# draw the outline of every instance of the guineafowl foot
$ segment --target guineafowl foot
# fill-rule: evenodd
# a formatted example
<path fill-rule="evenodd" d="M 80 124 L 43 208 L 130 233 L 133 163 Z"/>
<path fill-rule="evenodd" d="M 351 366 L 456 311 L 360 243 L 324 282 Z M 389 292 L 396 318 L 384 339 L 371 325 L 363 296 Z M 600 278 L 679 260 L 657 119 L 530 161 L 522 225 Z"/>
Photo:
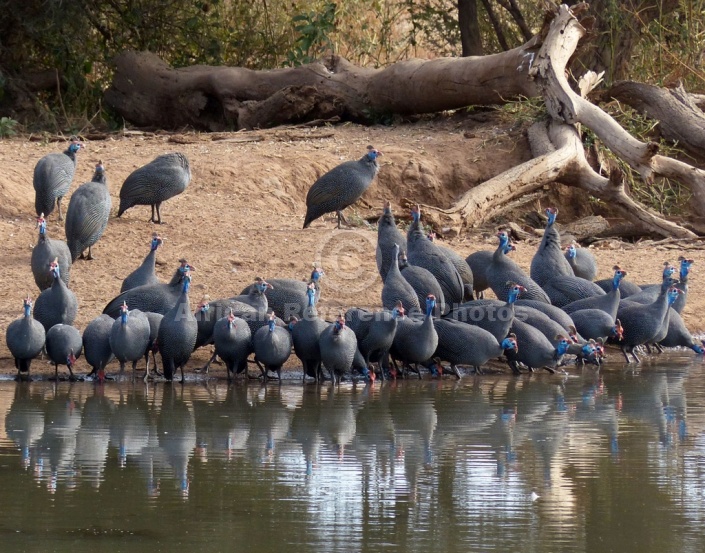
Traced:
<path fill-rule="evenodd" d="M 461 379 L 462 376 L 459 369 L 456 365 L 452 365 L 451 363 L 451 368 L 454 374 L 458 380 Z"/>

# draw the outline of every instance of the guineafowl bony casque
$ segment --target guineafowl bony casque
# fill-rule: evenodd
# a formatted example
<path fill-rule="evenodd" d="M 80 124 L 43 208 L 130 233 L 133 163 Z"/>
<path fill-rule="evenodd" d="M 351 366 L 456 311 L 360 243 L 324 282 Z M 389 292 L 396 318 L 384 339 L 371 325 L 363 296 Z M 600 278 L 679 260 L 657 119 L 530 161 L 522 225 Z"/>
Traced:
<path fill-rule="evenodd" d="M 65 233 L 72 260 L 81 259 L 93 260 L 92 247 L 101 237 L 107 227 L 112 204 L 105 173 L 105 168 L 100 161 L 96 166 L 92 181 L 82 185 L 75 191 L 71 197 L 67 211 L 65 225 Z M 87 257 L 83 252 L 88 249 Z"/>
<path fill-rule="evenodd" d="M 306 199 L 307 210 L 303 226 L 304 230 L 316 219 L 327 213 L 336 212 L 338 223 L 337 228 L 340 228 L 341 220 L 344 224 L 348 224 L 341 211 L 356 202 L 370 186 L 379 169 L 377 158 L 383 154 L 371 146 L 368 146 L 368 151 L 363 157 L 356 161 L 348 161 L 338 165 L 317 179 L 308 191 Z"/>
<path fill-rule="evenodd" d="M 141 167 L 131 173 L 122 185 L 120 192 L 120 204 L 117 216 L 119 217 L 128 209 L 136 205 L 150 205 L 152 210 L 151 222 L 158 224 L 162 223 L 160 212 L 161 203 L 184 192 L 191 180 L 191 173 L 189 161 L 185 155 L 180 153 L 170 153 L 159 156 L 148 164 Z"/>
<path fill-rule="evenodd" d="M 63 215 L 61 209 L 61 200 L 67 194 L 74 177 L 76 165 L 76 154 L 81 148 L 83 144 L 74 136 L 67 149 L 62 153 L 51 153 L 41 158 L 35 166 L 33 178 L 33 184 L 35 191 L 35 208 L 37 216 L 49 217 L 56 204 L 59 214 L 59 220 L 63 221 Z"/>

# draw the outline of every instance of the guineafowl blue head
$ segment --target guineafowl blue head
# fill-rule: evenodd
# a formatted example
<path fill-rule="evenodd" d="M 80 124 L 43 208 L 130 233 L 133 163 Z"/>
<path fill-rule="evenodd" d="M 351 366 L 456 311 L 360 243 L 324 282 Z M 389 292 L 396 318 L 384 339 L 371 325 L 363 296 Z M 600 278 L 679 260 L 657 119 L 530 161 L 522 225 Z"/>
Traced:
<path fill-rule="evenodd" d="M 180 264 L 179 271 L 183 277 L 186 273 L 189 273 L 196 270 L 196 268 L 190 264 L 188 263 L 186 259 L 183 258 L 179 260 Z"/>
<path fill-rule="evenodd" d="M 563 336 L 558 336 L 556 338 L 558 342 L 556 346 L 556 351 L 559 356 L 564 355 L 567 351 L 569 347 L 572 342 L 571 340 Z"/>
<path fill-rule="evenodd" d="M 613 279 L 613 289 L 617 289 L 619 286 L 621 281 L 627 274 L 627 272 L 623 270 L 618 266 L 614 265 L 613 270 L 615 271 Z"/>
<path fill-rule="evenodd" d="M 508 294 L 508 303 L 514 303 L 525 290 L 526 290 L 524 286 L 511 282 L 506 283 L 510 287 Z"/>
<path fill-rule="evenodd" d="M 71 369 L 76 362 L 76 357 L 74 353 L 73 349 L 71 349 L 67 357 L 66 361 L 66 365 Z"/>
<path fill-rule="evenodd" d="M 368 152 L 366 156 L 369 161 L 375 162 L 378 157 L 382 156 L 382 152 L 381 152 L 373 147 L 374 146 L 369 145 L 367 148 Z"/>
<path fill-rule="evenodd" d="M 397 301 L 395 306 L 392 310 L 392 315 L 393 319 L 398 319 L 396 318 L 404 317 L 405 313 L 403 306 L 401 301 Z"/>
<path fill-rule="evenodd" d="M 413 223 L 414 222 L 419 222 L 421 214 L 420 209 L 421 208 L 417 205 L 412 208 L 411 214 Z"/>
<path fill-rule="evenodd" d="M 675 302 L 679 295 L 679 294 L 683 293 L 682 291 L 674 286 L 672 286 L 668 291 L 668 304 L 671 305 Z"/>
<path fill-rule="evenodd" d="M 129 313 L 127 303 L 124 301 L 120 308 L 121 323 L 124 325 L 127 324 L 128 319 L 128 315 Z"/>
<path fill-rule="evenodd" d="M 391 203 L 389 201 L 385 201 L 383 207 L 383 214 L 387 214 L 388 215 L 392 213 L 391 207 Z"/>
<path fill-rule="evenodd" d="M 306 290 L 308 301 L 308 306 L 312 308 L 315 304 L 316 300 L 316 291 L 315 286 L 313 282 L 312 282 L 308 284 L 307 291 Z"/>
<path fill-rule="evenodd" d="M 663 263 L 664 267 L 662 275 L 662 277 L 664 280 L 669 278 L 673 276 L 673 275 L 676 271 L 676 268 L 671 264 L 668 261 Z"/>
<path fill-rule="evenodd" d="M 287 324 L 287 328 L 291 333 L 293 330 L 295 325 L 298 323 L 299 319 L 295 316 L 291 315 Z"/>
<path fill-rule="evenodd" d="M 50 265 L 50 271 L 49 271 L 52 275 L 54 279 L 60 279 L 60 268 L 58 262 L 58 258 L 55 258 Z"/>
<path fill-rule="evenodd" d="M 577 248 L 575 244 L 574 243 L 569 245 L 566 249 L 567 256 L 571 259 L 574 259 L 577 255 Z"/>
<path fill-rule="evenodd" d="M 270 315 L 269 321 L 268 322 L 268 326 L 269 332 L 273 332 L 276 326 L 276 316 L 274 312 L 273 311 Z"/>
<path fill-rule="evenodd" d="M 321 277 L 325 275 L 323 269 L 315 266 L 311 274 L 310 278 L 312 282 L 317 283 L 320 281 Z"/>
<path fill-rule="evenodd" d="M 702 341 L 701 344 L 695 344 L 691 346 L 691 350 L 692 349 L 698 354 L 703 354 L 705 353 L 705 349 L 702 347 L 705 345 L 705 341 Z"/>
<path fill-rule="evenodd" d="M 210 302 L 209 304 L 210 296 L 208 295 L 204 295 L 202 299 L 197 306 L 196 310 L 197 314 L 198 312 L 203 313 L 207 313 L 210 309 Z"/>
<path fill-rule="evenodd" d="M 337 318 L 334 324 L 334 326 L 333 333 L 337 335 L 338 334 L 345 328 L 346 324 L 344 315 L 341 312 Z"/>
<path fill-rule="evenodd" d="M 37 220 L 37 227 L 39 230 L 40 237 L 46 234 L 46 221 L 44 215 L 44 213 L 41 213 Z"/>
<path fill-rule="evenodd" d="M 155 251 L 161 245 L 163 241 L 161 237 L 157 232 L 153 233 L 153 234 L 150 247 L 151 251 Z"/>
<path fill-rule="evenodd" d="M 435 295 L 431 294 L 429 294 L 426 298 L 426 315 L 430 317 L 436 305 L 436 299 Z"/>
<path fill-rule="evenodd" d="M 265 281 L 263 278 L 259 277 L 258 276 L 255 280 L 255 287 L 257 291 L 261 294 L 264 294 L 267 289 L 273 289 L 273 286 Z"/>
<path fill-rule="evenodd" d="M 614 326 L 613 326 L 611 330 L 612 334 L 611 337 L 617 339 L 615 340 L 620 341 L 624 338 L 623 337 L 624 330 L 619 319 L 617 319 Z"/>
<path fill-rule="evenodd" d="M 695 260 L 691 259 L 688 259 L 683 256 L 679 256 L 680 266 L 680 280 L 687 280 L 690 269 Z"/>
<path fill-rule="evenodd" d="M 230 309 L 227 320 L 229 329 L 232 329 L 236 327 L 235 315 L 234 314 L 232 309 Z"/>
<path fill-rule="evenodd" d="M 509 236 L 507 232 L 503 230 L 502 230 L 497 233 L 497 237 L 499 238 L 499 246 L 505 250 L 504 254 L 505 253 L 507 253 L 507 248 L 509 244 Z"/>
<path fill-rule="evenodd" d="M 518 351 L 518 346 L 515 337 L 510 335 L 502 340 L 501 345 L 502 350 L 506 351 L 509 350 Z"/>
<path fill-rule="evenodd" d="M 73 138 L 70 143 L 68 149 L 71 153 L 77 153 L 83 146 L 83 145 L 77 138 Z"/>
<path fill-rule="evenodd" d="M 550 207 L 546 209 L 546 214 L 548 218 L 547 225 L 548 226 L 550 226 L 554 224 L 557 216 L 558 210 L 554 207 Z"/>
<path fill-rule="evenodd" d="M 182 292 L 184 293 L 188 293 L 191 284 L 191 280 L 192 278 L 189 270 L 188 270 L 184 273 L 183 277 Z"/>
<path fill-rule="evenodd" d="M 30 317 L 33 303 L 31 297 L 28 295 L 23 301 L 23 309 L 25 317 Z"/>

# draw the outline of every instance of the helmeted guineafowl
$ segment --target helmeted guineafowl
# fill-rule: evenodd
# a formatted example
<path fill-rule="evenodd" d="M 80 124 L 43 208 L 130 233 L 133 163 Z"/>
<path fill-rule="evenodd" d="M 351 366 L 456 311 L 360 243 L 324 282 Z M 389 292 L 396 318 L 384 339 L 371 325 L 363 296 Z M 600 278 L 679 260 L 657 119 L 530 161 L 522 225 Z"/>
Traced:
<path fill-rule="evenodd" d="M 150 326 L 149 321 L 144 313 L 136 309 L 129 310 L 127 302 L 122 304 L 120 316 L 113 322 L 109 339 L 110 346 L 120 365 L 120 374 L 124 373 L 126 362 L 132 362 L 133 378 L 134 378 L 138 361 L 143 358 L 147 349 L 150 337 Z"/>
<path fill-rule="evenodd" d="M 304 230 L 316 219 L 327 213 L 336 212 L 338 223 L 337 227 L 340 228 L 341 221 L 348 224 L 341 211 L 354 203 L 361 197 L 371 184 L 379 169 L 377 158 L 383 154 L 371 146 L 368 146 L 368 151 L 363 157 L 356 161 L 348 161 L 338 165 L 317 179 L 308 191 L 306 199 L 307 210 L 303 226 Z"/>
<path fill-rule="evenodd" d="M 191 173 L 189 161 L 185 155 L 177 152 L 161 155 L 149 163 L 133 171 L 124 182 L 120 191 L 120 204 L 117 216 L 119 217 L 128 209 L 136 205 L 150 205 L 152 210 L 151 221 L 158 224 L 162 223 L 160 212 L 161 203 L 184 192 L 191 180 Z"/>
<path fill-rule="evenodd" d="M 58 379 L 58 365 L 66 365 L 69 371 L 71 380 L 74 380 L 73 366 L 82 353 L 82 338 L 80 332 L 75 327 L 65 324 L 56 324 L 50 328 L 46 335 L 46 351 L 49 358 L 55 367 L 55 379 Z"/>
<path fill-rule="evenodd" d="M 240 302 L 251 306 L 258 312 L 263 314 L 267 313 L 269 305 L 267 297 L 265 293 L 268 289 L 274 289 L 273 285 L 264 280 L 262 277 L 256 277 L 254 283 L 247 294 L 241 294 L 230 299 L 235 302 Z"/>
<path fill-rule="evenodd" d="M 308 304 L 302 313 L 301 317 L 292 329 L 292 338 L 295 355 L 301 360 L 303 367 L 303 380 L 308 376 L 318 381 L 322 380 L 321 361 L 319 342 L 321 333 L 327 328 L 328 324 L 318 316 L 316 305 L 316 293 L 314 283 L 309 283 L 307 290 Z"/>
<path fill-rule="evenodd" d="M 628 301 L 623 299 L 617 315 L 624 328 L 623 337 L 620 346 L 627 362 L 631 362 L 628 355 L 630 353 L 637 363 L 641 361 L 634 351 L 637 346 L 651 343 L 660 330 L 670 305 L 675 301 L 680 291 L 672 286 L 668 288 L 662 288 L 660 295 L 651 303 L 645 305 Z"/>
<path fill-rule="evenodd" d="M 61 278 L 68 287 L 70 276 L 70 271 L 72 264 L 71 254 L 67 244 L 63 241 L 58 239 L 51 239 L 47 236 L 46 229 L 46 222 L 42 213 L 37 221 L 37 226 L 39 230 L 38 241 L 32 250 L 31 261 L 30 263 L 35 282 L 41 291 L 51 287 L 53 280 L 53 275 L 50 270 L 51 263 L 56 259 L 59 265 Z"/>
<path fill-rule="evenodd" d="M 402 276 L 412 287 L 415 291 L 420 306 L 425 304 L 425 299 L 430 293 L 436 297 L 436 313 L 433 315 L 440 316 L 446 314 L 450 308 L 445 301 L 445 297 L 442 289 L 435 276 L 425 268 L 408 264 L 407 255 L 402 251 L 399 258 L 399 268 Z"/>
<path fill-rule="evenodd" d="M 578 243 L 572 242 L 565 250 L 564 255 L 571 267 L 575 276 L 591 281 L 594 280 L 597 274 L 597 265 L 595 257 L 589 249 L 580 247 Z"/>
<path fill-rule="evenodd" d="M 395 245 L 393 250 L 396 256 L 392 263 L 389 271 L 383 284 L 381 296 L 383 307 L 390 310 L 396 306 L 397 302 L 401 302 L 405 310 L 410 313 L 420 312 L 420 306 L 416 291 L 408 281 L 403 276 L 400 271 L 399 264 L 399 245 Z"/>
<path fill-rule="evenodd" d="M 492 334 L 477 326 L 469 325 L 450 319 L 434 319 L 434 325 L 438 335 L 438 345 L 434 354 L 434 364 L 438 365 L 443 361 L 450 363 L 452 372 L 460 379 L 461 375 L 457 365 L 467 365 L 472 366 L 477 374 L 481 374 L 481 367 L 487 363 L 490 359 L 498 357 L 507 349 L 515 349 L 517 345 L 513 337 L 504 338 L 500 344 Z"/>
<path fill-rule="evenodd" d="M 498 300 L 476 300 L 462 304 L 449 313 L 446 318 L 454 319 L 470 325 L 478 326 L 491 333 L 499 344 L 509 332 L 515 317 L 515 303 L 521 294 L 525 293 L 525 287 L 515 283 L 508 283 L 508 296 L 505 304 Z"/>
<path fill-rule="evenodd" d="M 355 333 L 359 349 L 365 361 L 365 367 L 372 372 L 371 364 L 377 362 L 380 368 L 380 373 L 383 379 L 388 368 L 388 354 L 395 336 L 399 317 L 404 316 L 404 309 L 400 301 L 392 310 L 370 311 L 359 308 L 351 308 L 345 314 L 346 325 Z"/>
<path fill-rule="evenodd" d="M 508 253 L 516 249 L 513 245 L 509 245 L 509 234 L 503 230 L 497 233 L 499 244 L 492 256 L 492 260 L 486 270 L 486 277 L 491 289 L 500 300 L 507 301 L 509 292 L 513 285 L 517 284 L 523 286 L 522 298 L 543 301 L 550 304 L 549 298 L 538 284 L 532 279 L 513 261 L 508 257 Z"/>
<path fill-rule="evenodd" d="M 412 222 L 407 233 L 407 255 L 409 264 L 425 268 L 435 276 L 443 291 L 446 304 L 450 306 L 461 303 L 465 294 L 463 282 L 455 266 L 437 245 L 427 238 L 420 221 L 421 216 L 420 207 L 415 206 L 412 210 Z M 410 309 L 405 305 L 408 312 Z"/>
<path fill-rule="evenodd" d="M 349 373 L 351 370 L 356 353 L 358 351 L 356 334 L 346 325 L 345 317 L 341 314 L 334 323 L 328 326 L 321 334 L 319 342 L 322 363 L 329 372 L 332 380 L 334 384 L 340 381 L 341 377 Z"/>
<path fill-rule="evenodd" d="M 601 337 L 604 340 L 611 338 L 618 342 L 622 339 L 623 329 L 621 325 L 621 321 L 616 320 L 603 310 L 591 308 L 578 310 L 572 313 L 572 317 L 578 332 L 583 338 L 587 340 L 591 339 L 596 340 Z"/>
<path fill-rule="evenodd" d="M 176 270 L 169 283 L 148 284 L 127 290 L 114 298 L 104 308 L 103 312 L 114 318 L 120 316 L 122 303 L 126 302 L 132 309 L 138 309 L 143 312 L 152 312 L 164 314 L 172 308 L 182 293 L 184 275 L 188 272 L 195 270 L 185 259 L 180 259 L 180 265 Z"/>
<path fill-rule="evenodd" d="M 57 259 L 51 265 L 50 271 L 53 275 L 54 280 L 52 286 L 41 293 L 36 301 L 34 309 L 34 318 L 38 320 L 44 327 L 47 332 L 50 328 L 56 324 L 72 325 L 76 317 L 78 309 L 78 302 L 74 293 L 67 288 L 60 276 L 60 270 Z"/>
<path fill-rule="evenodd" d="M 86 362 L 91 366 L 92 370 L 87 376 L 95 375 L 100 383 L 105 379 L 104 370 L 108 363 L 113 360 L 114 356 L 110 343 L 110 335 L 114 320 L 106 314 L 102 314 L 90 321 L 84 330 L 82 336 L 83 352 Z"/>
<path fill-rule="evenodd" d="M 83 184 L 72 194 L 66 214 L 65 231 L 68 246 L 71 252 L 72 260 L 81 259 L 93 260 L 92 247 L 101 237 L 107 227 L 112 202 L 108 188 L 104 167 L 100 161 L 96 168 L 91 182 Z M 87 248 L 88 254 L 83 254 Z"/>
<path fill-rule="evenodd" d="M 506 354 L 510 366 L 515 374 L 520 372 L 519 363 L 523 364 L 531 371 L 543 368 L 553 373 L 566 353 L 571 342 L 566 336 L 557 335 L 554 340 L 550 340 L 536 328 L 515 318 L 511 331 L 517 342 L 517 350 L 507 350 Z"/>
<path fill-rule="evenodd" d="M 516 307 L 523 306 L 530 307 L 541 312 L 557 323 L 561 325 L 565 332 L 569 332 L 571 327 L 575 325 L 574 324 L 569 314 L 557 307 L 540 301 L 532 300 L 526 300 L 521 298 L 516 301 Z"/>
<path fill-rule="evenodd" d="M 263 379 L 266 381 L 268 377 L 268 372 L 276 372 L 281 381 L 281 367 L 287 361 L 290 356 L 292 348 L 292 341 L 290 328 L 278 326 L 275 319 L 275 313 L 272 311 L 266 326 L 261 326 L 253 335 L 252 340 L 255 356 L 255 361 L 258 365 L 261 371 Z"/>
<path fill-rule="evenodd" d="M 699 354 L 705 353 L 703 341 L 695 339 L 688 330 L 682 318 L 678 312 L 674 310 L 669 314 L 669 325 L 667 335 L 659 344 L 664 347 L 687 347 Z"/>
<path fill-rule="evenodd" d="M 147 285 L 160 284 L 160 281 L 155 272 L 156 256 L 157 249 L 162 245 L 163 241 L 161 237 L 158 233 L 153 233 L 150 245 L 150 251 L 144 259 L 141 265 L 128 275 L 123 281 L 120 291 L 121 293 L 139 286 Z"/>
<path fill-rule="evenodd" d="M 568 336 L 570 332 L 570 328 L 566 328 L 562 325 L 552 319 L 544 313 L 532 307 L 524 305 L 520 306 L 518 304 L 515 308 L 515 318 L 524 322 L 539 330 L 551 341 L 558 335 L 564 335 Z M 572 323 L 569 327 L 575 327 Z"/>
<path fill-rule="evenodd" d="M 378 221 L 378 236 L 376 250 L 376 262 L 379 274 L 384 281 L 393 261 L 394 249 L 394 244 L 399 245 L 401 251 L 406 251 L 407 247 L 406 242 L 406 238 L 402 232 L 397 228 L 390 202 L 386 201 L 384 205 L 383 212 Z"/>
<path fill-rule="evenodd" d="M 559 275 L 544 283 L 542 287 L 544 291 L 550 299 L 552 304 L 561 307 L 580 299 L 591 298 L 597 296 L 604 296 L 605 292 L 600 286 L 591 281 L 579 277 L 568 275 Z"/>
<path fill-rule="evenodd" d="M 172 380 L 176 370 L 181 369 L 181 382 L 185 382 L 184 371 L 184 366 L 188 361 L 193 351 L 197 335 L 198 325 L 189 305 L 189 290 L 191 282 L 190 271 L 186 271 L 183 277 L 182 290 L 175 304 L 165 313 L 160 325 L 157 341 L 162 360 L 164 375 L 167 380 Z"/>
<path fill-rule="evenodd" d="M 405 368 L 414 363 L 416 372 L 420 375 L 418 364 L 426 361 L 432 357 L 438 345 L 438 336 L 433 323 L 433 311 L 435 307 L 435 297 L 429 295 L 426 300 L 426 311 L 425 316 L 421 321 L 417 318 L 402 316 L 397 319 L 397 328 L 390 353 L 393 360 L 402 362 Z M 394 371 L 393 376 L 397 376 Z"/>
<path fill-rule="evenodd" d="M 28 377 L 31 362 L 42 350 L 45 343 L 46 333 L 44 328 L 41 323 L 33 318 L 31 314 L 32 306 L 32 299 L 28 296 L 23 302 L 23 307 L 24 313 L 22 317 L 11 322 L 8 326 L 6 332 L 6 343 L 9 350 L 14 359 L 16 368 L 18 372 L 17 377 L 18 379 L 22 378 L 24 372 Z"/>
<path fill-rule="evenodd" d="M 435 232 L 428 233 L 428 238 L 434 243 L 453 265 L 456 269 L 463 283 L 464 293 L 462 301 L 468 301 L 473 299 L 474 281 L 474 276 L 470 267 L 464 258 L 452 249 L 437 243 Z"/>
<path fill-rule="evenodd" d="M 228 381 L 235 375 L 246 372 L 247 368 L 247 358 L 250 352 L 251 334 L 249 327 L 243 319 L 236 317 L 231 311 L 227 317 L 223 317 L 216 322 L 213 332 L 213 338 L 215 346 L 215 353 L 225 362 L 227 371 Z"/>
<path fill-rule="evenodd" d="M 484 291 L 489 288 L 489 284 L 486 275 L 487 268 L 492 261 L 493 253 L 492 251 L 481 250 L 470 254 L 465 260 L 472 272 L 473 276 L 473 290 L 475 298 L 484 298 Z"/>
<path fill-rule="evenodd" d="M 618 266 L 612 267 L 615 272 L 612 281 L 612 289 L 606 294 L 576 300 L 564 306 L 563 309 L 566 313 L 570 314 L 576 311 L 584 309 L 600 309 L 606 312 L 614 321 L 617 315 L 617 311 L 621 300 L 621 287 L 623 280 L 627 273 Z"/>
<path fill-rule="evenodd" d="M 536 283 L 543 287 L 548 281 L 557 276 L 564 275 L 574 276 L 573 270 L 564 255 L 561 246 L 560 234 L 555 226 L 555 222 L 558 212 L 556 208 L 546 208 L 547 222 L 542 240 L 532 260 L 530 268 L 530 276 Z"/>
<path fill-rule="evenodd" d="M 66 150 L 62 153 L 54 153 L 46 155 L 40 159 L 34 169 L 33 184 L 35 191 L 35 208 L 37 216 L 47 217 L 52 213 L 54 206 L 58 206 L 59 220 L 63 220 L 63 215 L 61 209 L 61 200 L 67 194 L 74 176 L 76 165 L 76 154 L 82 146 L 81 142 L 74 136 Z"/>
<path fill-rule="evenodd" d="M 620 284 L 620 295 L 622 299 L 641 292 L 643 290 L 635 283 L 628 280 L 623 280 Z M 601 279 L 594 282 L 603 289 L 608 294 L 613 288 L 613 278 Z"/>
<path fill-rule="evenodd" d="M 652 284 L 643 286 L 640 292 L 628 296 L 628 301 L 643 304 L 649 304 L 656 300 L 671 284 L 676 283 L 675 278 L 676 268 L 668 261 L 663 263 L 662 280 L 660 284 Z"/>

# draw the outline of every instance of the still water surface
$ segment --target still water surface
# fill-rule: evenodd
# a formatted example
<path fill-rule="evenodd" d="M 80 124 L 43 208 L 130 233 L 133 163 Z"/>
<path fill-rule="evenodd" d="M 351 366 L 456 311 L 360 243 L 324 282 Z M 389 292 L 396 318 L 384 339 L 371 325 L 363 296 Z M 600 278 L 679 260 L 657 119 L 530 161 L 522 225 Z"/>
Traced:
<path fill-rule="evenodd" d="M 460 381 L 409 381 L 345 387 L 209 383 L 181 385 L 109 383 L 102 387 L 88 383 L 0 382 L 0 541 L 3 551 L 120 552 L 201 551 L 414 552 L 705 552 L 705 367 L 702 359 L 687 356 L 629 369 L 614 368 L 599 374 L 590 368 L 567 377 L 551 375 L 467 377 Z"/>

